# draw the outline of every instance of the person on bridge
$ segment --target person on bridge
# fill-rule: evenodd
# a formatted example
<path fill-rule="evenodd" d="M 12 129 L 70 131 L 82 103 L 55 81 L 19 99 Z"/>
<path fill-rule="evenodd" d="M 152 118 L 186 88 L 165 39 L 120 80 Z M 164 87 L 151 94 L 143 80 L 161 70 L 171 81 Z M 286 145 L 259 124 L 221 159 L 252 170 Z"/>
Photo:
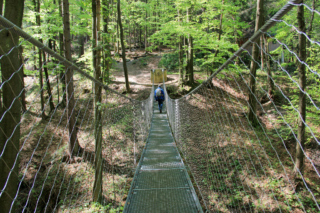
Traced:
<path fill-rule="evenodd" d="M 161 114 L 162 112 L 163 101 L 165 100 L 164 92 L 162 88 L 162 86 L 163 85 L 159 84 L 157 89 L 155 91 L 155 95 L 154 93 L 155 99 L 157 102 L 158 100 L 159 110 Z"/>

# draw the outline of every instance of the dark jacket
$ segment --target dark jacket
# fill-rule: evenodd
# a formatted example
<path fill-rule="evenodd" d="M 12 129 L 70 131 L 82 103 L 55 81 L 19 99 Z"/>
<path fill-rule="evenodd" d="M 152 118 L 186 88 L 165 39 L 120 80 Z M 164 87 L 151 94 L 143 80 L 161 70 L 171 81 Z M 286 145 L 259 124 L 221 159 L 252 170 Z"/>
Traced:
<path fill-rule="evenodd" d="M 160 100 L 161 102 L 161 100 L 164 101 L 165 100 L 164 93 L 163 89 L 160 87 L 159 86 L 156 90 L 155 89 L 154 96 L 156 101 Z M 156 91 L 159 87 L 161 89 L 161 96 L 159 97 L 156 96 Z"/>

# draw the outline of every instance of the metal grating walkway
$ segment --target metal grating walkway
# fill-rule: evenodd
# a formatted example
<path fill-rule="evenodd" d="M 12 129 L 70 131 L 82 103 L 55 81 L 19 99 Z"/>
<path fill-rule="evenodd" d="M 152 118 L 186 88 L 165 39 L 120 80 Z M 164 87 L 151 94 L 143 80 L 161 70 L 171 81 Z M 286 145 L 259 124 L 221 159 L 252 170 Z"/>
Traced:
<path fill-rule="evenodd" d="M 137 213 L 180 213 L 188 213 L 203 212 L 187 171 L 176 147 L 168 121 L 165 106 L 161 115 L 159 112 L 157 102 L 154 103 L 154 113 L 148 139 L 143 153 L 133 180 L 125 206 L 124 212 Z"/>

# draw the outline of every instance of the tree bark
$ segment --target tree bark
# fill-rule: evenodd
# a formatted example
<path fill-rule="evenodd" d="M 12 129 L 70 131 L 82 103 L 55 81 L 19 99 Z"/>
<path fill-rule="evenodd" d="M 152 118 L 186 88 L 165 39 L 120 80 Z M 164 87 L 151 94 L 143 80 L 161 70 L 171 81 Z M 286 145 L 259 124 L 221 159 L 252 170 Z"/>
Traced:
<path fill-rule="evenodd" d="M 65 76 L 64 70 L 62 69 L 61 68 L 60 75 L 60 81 L 62 85 L 62 92 L 63 96 L 60 103 L 59 104 L 62 108 L 66 107 L 66 99 L 67 101 L 66 93 Z M 63 56 L 64 56 L 65 53 L 64 48 L 64 37 L 63 33 L 59 32 L 59 43 L 60 55 Z M 59 0 L 59 12 L 62 19 L 63 17 L 63 9 L 62 2 L 63 1 Z"/>
<path fill-rule="evenodd" d="M 261 36 L 260 39 L 260 49 L 261 47 L 260 52 L 261 56 L 260 54 L 261 60 L 261 70 L 264 70 L 264 65 L 265 67 L 264 62 L 264 53 L 263 48 L 264 44 L 263 46 L 264 41 L 263 37 L 265 36 Z"/>
<path fill-rule="evenodd" d="M 313 26 L 314 15 L 315 11 L 315 0 L 313 0 L 312 5 L 312 9 L 313 9 L 310 20 L 309 26 L 307 30 L 307 34 L 311 40 L 312 35 L 311 34 Z M 310 40 L 307 40 L 307 47 L 309 50 L 307 53 L 307 57 L 310 57 L 311 55 L 311 50 L 309 48 L 311 47 L 311 43 Z"/>
<path fill-rule="evenodd" d="M 267 67 L 267 78 L 268 92 L 270 99 L 273 100 L 274 98 L 274 83 L 272 79 L 272 73 L 271 69 L 269 55 L 268 57 L 269 51 L 269 46 L 268 42 L 267 37 L 266 35 L 263 36 L 264 40 L 265 52 L 266 52 L 265 57 L 266 55 L 265 59 Z"/>
<path fill-rule="evenodd" d="M 251 62 L 250 71 L 250 76 L 249 89 L 250 87 L 249 96 L 249 107 L 248 118 L 251 123 L 254 127 L 258 125 L 258 120 L 256 116 L 256 101 L 255 97 L 256 85 L 256 81 L 255 83 L 257 65 L 255 61 L 257 61 L 259 53 L 259 49 L 258 46 L 254 44 L 252 50 L 252 56 L 253 58 Z M 256 33 L 261 26 L 262 26 L 263 6 L 263 0 L 257 0 L 256 21 L 255 27 L 255 31 Z M 255 42 L 258 44 L 260 43 L 260 39 Z"/>
<path fill-rule="evenodd" d="M 0 44 L 2 48 L 0 54 L 3 55 L 10 52 L 10 54 L 1 58 L 1 66 L 2 82 L 7 81 L 3 86 L 3 111 L 7 110 L 7 113 L 5 114 L 0 122 L 0 152 L 3 153 L 0 162 L 1 173 L 0 174 L 0 188 L 2 192 L 0 199 L 1 212 L 7 213 L 17 211 L 16 205 L 14 201 L 17 191 L 19 180 L 18 181 L 19 167 L 19 160 L 18 156 L 20 135 L 21 102 L 15 99 L 18 97 L 22 89 L 22 80 L 20 74 L 13 74 L 18 70 L 21 65 L 19 55 L 19 49 L 13 47 L 17 47 L 19 43 L 19 36 L 3 29 L 0 33 Z M 5 2 L 5 12 L 4 17 L 12 22 L 19 27 L 21 27 L 23 14 L 24 0 L 11 0 Z"/>
<path fill-rule="evenodd" d="M 117 44 L 117 52 L 119 55 L 120 50 L 120 46 L 119 39 L 120 41 L 119 32 L 119 18 L 117 21 L 117 30 L 116 28 L 117 32 L 117 40 L 116 38 Z"/>
<path fill-rule="evenodd" d="M 223 13 L 223 9 L 221 9 L 220 20 L 219 25 L 218 40 L 219 42 L 221 39 L 222 31 L 222 27 Z M 216 49 L 214 57 L 216 58 L 219 52 L 219 50 L 217 47 L 217 51 Z M 213 73 L 213 70 L 211 70 L 210 75 L 214 74 Z M 224 4 L 224 0 L 222 0 L 222 5 Z"/>
<path fill-rule="evenodd" d="M 80 148 L 77 137 L 77 130 L 75 116 L 75 109 L 74 111 L 75 105 L 74 98 L 73 75 L 73 70 L 70 68 L 66 67 L 65 70 L 65 74 L 66 93 L 67 99 L 66 98 L 67 107 L 67 118 L 69 122 L 68 124 L 69 134 L 69 153 L 71 159 L 73 156 L 78 154 Z M 72 61 L 71 52 L 71 48 L 70 25 L 69 2 L 69 0 L 63 0 L 63 24 L 65 51 L 65 56 L 67 60 Z"/>
<path fill-rule="evenodd" d="M 110 83 L 110 74 L 109 74 L 112 62 L 111 58 L 110 43 L 110 38 L 108 32 L 109 16 L 110 12 L 108 0 L 103 0 L 103 2 L 102 2 L 104 6 L 103 9 L 104 30 L 105 35 L 104 40 L 105 44 L 104 51 L 104 63 L 103 61 L 104 67 L 104 74 L 103 76 L 104 82 Z"/>
<path fill-rule="evenodd" d="M 147 23 L 146 21 L 145 30 L 145 52 L 147 55 L 147 45 L 148 47 L 147 38 Z M 147 22 L 148 15 L 147 10 L 146 8 L 145 19 Z M 146 0 L 146 4 L 149 2 Z"/>
<path fill-rule="evenodd" d="M 191 35 L 189 33 L 188 36 L 188 59 L 187 63 L 188 71 L 188 82 L 190 85 L 194 83 L 193 68 L 193 39 Z M 187 22 L 190 22 L 191 18 L 189 17 L 191 16 L 190 12 L 190 8 L 188 8 L 187 11 Z"/>
<path fill-rule="evenodd" d="M 129 18 L 128 25 L 128 32 L 129 30 L 128 36 L 129 50 L 131 53 L 131 31 L 130 24 L 130 20 Z"/>
<path fill-rule="evenodd" d="M 94 125 L 95 147 L 95 178 L 93 190 L 93 202 L 102 202 L 102 136 L 101 111 L 99 108 L 101 101 L 101 96 L 102 88 L 98 85 L 94 83 L 94 112 L 95 118 Z M 93 56 L 94 64 L 94 78 L 101 82 L 100 52 L 99 42 L 100 20 L 101 12 L 100 0 L 92 0 L 93 25 L 93 47 L 95 50 L 96 56 Z"/>
<path fill-rule="evenodd" d="M 300 87 L 302 91 L 301 92 L 299 89 L 299 112 L 300 114 L 298 124 L 298 141 L 296 145 L 296 154 L 294 171 L 298 173 L 298 169 L 303 175 L 304 158 L 304 154 L 303 152 L 305 141 L 305 125 L 304 123 L 306 119 L 306 95 L 302 92 L 303 91 L 305 91 L 306 83 L 306 76 L 305 65 L 301 63 L 298 64 L 299 80 L 299 85 Z M 302 5 L 303 6 L 298 6 L 297 11 L 298 28 L 300 32 L 306 32 L 305 22 L 304 15 L 304 6 Z M 303 34 L 299 34 L 299 56 L 300 60 L 305 62 L 306 60 L 306 38 Z"/>
<path fill-rule="evenodd" d="M 47 53 L 43 52 L 44 69 L 46 79 L 47 89 L 49 102 L 50 108 L 50 112 L 52 112 L 55 108 L 53 102 L 53 97 L 52 95 L 50 82 L 49 78 L 47 65 L 46 54 Z"/>
<path fill-rule="evenodd" d="M 43 68 L 42 59 L 42 52 L 40 48 L 38 51 L 39 63 L 38 62 L 39 71 L 39 77 L 40 91 L 41 109 L 41 117 L 43 120 L 47 118 L 46 117 L 44 106 L 45 101 L 44 100 L 44 95 L 43 78 L 43 73 L 42 66 Z M 41 27 L 40 16 L 40 0 L 33 0 L 35 12 L 37 12 L 36 16 L 36 20 L 37 26 Z M 41 34 L 41 32 L 39 29 L 39 34 Z M 42 39 L 38 40 L 41 42 L 42 42 Z"/>
<path fill-rule="evenodd" d="M 80 56 L 84 55 L 84 35 L 82 34 L 80 34 L 78 39 L 79 45 L 79 53 L 78 57 L 82 57 Z M 81 14 L 83 13 L 83 9 L 84 8 L 80 7 Z M 83 27 L 84 27 L 82 22 L 81 24 L 80 22 L 80 26 Z"/>
<path fill-rule="evenodd" d="M 182 41 L 183 43 L 182 39 L 183 39 L 181 35 L 179 38 L 178 47 L 179 45 L 179 51 L 178 49 L 179 53 L 179 84 L 180 86 L 183 82 L 183 52 Z M 179 9 L 177 11 L 178 15 L 178 19 L 179 25 L 181 21 L 180 18 L 180 13 Z M 160 46 L 159 44 L 159 48 L 160 50 Z"/>
<path fill-rule="evenodd" d="M 3 0 L 0 0 L 0 15 L 3 15 Z"/>
<path fill-rule="evenodd" d="M 126 60 L 125 49 L 124 42 L 123 38 L 124 39 L 123 27 L 122 26 L 121 17 L 120 0 L 118 0 L 117 5 L 118 19 L 118 23 L 120 30 L 120 37 L 122 53 L 123 66 L 125 78 L 126 90 L 127 93 L 130 93 L 130 87 L 128 78 L 128 74 Z"/>
<path fill-rule="evenodd" d="M 186 63 L 185 70 L 185 74 L 184 78 L 185 76 L 185 81 L 187 82 L 189 78 L 189 59 L 188 61 L 189 57 L 189 53 L 188 49 L 187 38 L 185 37 L 183 37 L 184 47 L 186 51 L 185 50 L 186 54 Z"/>
<path fill-rule="evenodd" d="M 26 93 L 24 81 L 24 61 L 23 52 L 23 48 L 21 45 L 19 48 L 19 54 L 20 64 L 22 65 L 21 68 L 20 76 L 22 83 L 22 88 L 23 90 L 21 96 L 22 111 L 25 112 L 27 110 L 26 101 Z M 1 113 L 1 98 L 0 99 L 0 115 Z M 1 93 L 0 95 L 1 96 Z"/>

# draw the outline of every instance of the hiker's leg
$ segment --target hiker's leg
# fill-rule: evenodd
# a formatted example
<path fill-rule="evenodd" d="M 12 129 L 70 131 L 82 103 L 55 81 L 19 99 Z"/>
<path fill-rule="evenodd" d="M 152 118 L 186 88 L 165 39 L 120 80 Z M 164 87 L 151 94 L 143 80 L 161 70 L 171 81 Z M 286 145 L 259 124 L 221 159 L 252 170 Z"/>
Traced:
<path fill-rule="evenodd" d="M 159 100 L 159 110 L 162 110 L 163 103 L 162 99 L 160 102 Z"/>

